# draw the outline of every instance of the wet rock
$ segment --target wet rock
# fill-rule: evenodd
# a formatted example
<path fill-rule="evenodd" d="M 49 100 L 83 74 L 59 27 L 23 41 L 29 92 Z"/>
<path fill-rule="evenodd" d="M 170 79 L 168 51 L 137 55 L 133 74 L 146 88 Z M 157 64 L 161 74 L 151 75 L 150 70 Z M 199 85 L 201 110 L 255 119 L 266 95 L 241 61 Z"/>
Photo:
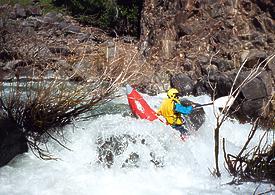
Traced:
<path fill-rule="evenodd" d="M 127 167 L 127 168 L 134 167 L 139 167 L 138 164 L 139 158 L 140 158 L 138 154 L 134 152 L 130 154 L 129 157 L 129 159 L 128 157 L 122 165 L 122 168 Z"/>
<path fill-rule="evenodd" d="M 268 70 L 269 71 L 264 71 L 251 81 L 242 87 L 240 95 L 237 97 L 236 102 L 233 106 L 232 110 L 236 109 L 236 106 L 240 105 L 240 108 L 235 112 L 237 116 L 242 118 L 242 120 L 247 120 L 254 119 L 259 116 L 266 117 L 268 116 L 268 113 L 273 112 L 267 106 L 263 114 L 263 109 L 270 98 L 272 98 L 274 77 L 272 77 L 272 72 Z M 234 80 L 237 73 L 236 71 L 230 71 L 232 72 L 222 73 L 218 72 L 208 77 L 204 77 L 194 86 L 195 94 L 200 94 L 206 91 L 210 94 L 213 94 L 212 88 L 208 85 L 216 86 L 216 94 L 215 98 L 217 98 L 228 95 L 230 91 L 233 84 L 233 80 Z M 251 71 L 243 71 L 238 77 L 236 81 L 235 86 L 239 86 L 247 77 Z"/>
<path fill-rule="evenodd" d="M 232 75 L 229 73 L 223 73 L 218 71 L 216 72 L 208 75 L 201 78 L 200 79 L 196 84 L 194 87 L 194 90 L 195 94 L 206 94 L 203 92 L 207 91 L 207 94 L 213 95 L 214 91 L 213 90 L 214 86 L 216 87 L 216 91 L 215 92 L 216 96 L 214 97 L 218 98 L 223 96 L 227 96 L 230 91 L 231 87 L 233 83 Z"/>
<path fill-rule="evenodd" d="M 232 77 L 229 75 L 225 73 L 217 73 L 214 77 L 213 83 L 216 83 L 217 93 L 217 99 L 218 97 L 227 96 L 230 90 L 233 83 Z M 213 77 L 211 79 L 210 77 L 211 82 Z"/>
<path fill-rule="evenodd" d="M 16 156 L 23 153 L 28 151 L 28 148 L 27 141 L 21 129 L 19 129 L 15 123 L 10 119 L 2 119 L 4 118 L 0 119 L 0 167 L 5 165 L 9 162 Z"/>
<path fill-rule="evenodd" d="M 243 87 L 242 87 L 240 95 L 236 98 L 237 103 L 235 106 L 233 105 L 233 109 L 235 109 L 237 105 L 240 105 L 240 110 L 239 108 L 236 113 L 239 117 L 240 115 L 243 120 L 248 120 L 254 119 L 260 116 L 265 117 L 267 117 L 269 112 L 270 112 L 269 107 L 266 107 L 266 103 L 268 102 L 272 95 L 273 87 L 273 80 L 270 72 L 265 71 L 259 75 Z M 246 72 L 241 73 L 236 81 L 236 86 L 237 86 L 246 79 L 250 71 L 246 71 Z M 264 106 L 265 108 L 265 112 L 263 112 L 264 110 Z"/>
<path fill-rule="evenodd" d="M 259 99 L 255 99 L 257 100 L 252 100 L 243 102 L 241 108 L 241 110 L 240 110 L 243 115 L 244 116 L 248 116 L 255 119 L 256 118 L 261 115 L 262 111 L 263 112 L 262 108 L 263 104 L 263 100 Z"/>
<path fill-rule="evenodd" d="M 150 155 L 152 159 L 150 161 L 157 167 L 164 167 L 164 161 L 163 157 L 159 156 L 157 156 L 154 152 L 150 152 Z"/>
<path fill-rule="evenodd" d="M 98 162 L 101 163 L 109 168 L 113 165 L 115 158 L 115 156 L 122 154 L 126 149 L 128 147 L 129 141 L 130 140 L 131 142 L 131 136 L 129 140 L 127 135 L 122 135 L 120 136 L 111 136 L 105 139 L 104 139 L 101 137 L 98 138 L 97 142 L 98 148 L 97 146 L 98 154 Z"/>
<path fill-rule="evenodd" d="M 150 143 L 146 141 L 146 139 L 141 136 L 135 136 L 135 137 L 125 134 L 119 135 L 111 135 L 107 137 L 103 137 L 99 136 L 96 143 L 98 147 L 97 146 L 98 156 L 98 163 L 110 168 L 116 163 L 122 163 L 120 164 L 115 164 L 123 168 L 135 168 L 140 166 L 140 162 L 142 158 L 138 152 L 140 150 L 130 152 L 129 154 L 124 155 L 129 149 L 133 151 L 135 147 L 137 148 L 141 147 L 146 147 L 150 151 Z M 153 151 L 152 151 L 147 153 L 152 157 L 148 161 L 148 163 L 153 162 L 159 168 L 163 162 L 163 158 L 159 156 Z"/>

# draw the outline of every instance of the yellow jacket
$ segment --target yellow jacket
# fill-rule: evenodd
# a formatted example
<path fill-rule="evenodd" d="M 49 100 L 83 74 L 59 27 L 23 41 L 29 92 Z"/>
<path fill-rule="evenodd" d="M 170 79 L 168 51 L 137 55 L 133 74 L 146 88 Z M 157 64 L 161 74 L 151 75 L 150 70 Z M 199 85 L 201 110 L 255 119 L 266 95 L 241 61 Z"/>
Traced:
<path fill-rule="evenodd" d="M 180 113 L 176 113 L 174 110 L 175 102 L 171 99 L 165 98 L 167 99 L 164 99 L 161 105 L 159 111 L 158 109 L 157 114 L 162 115 L 164 117 L 165 117 L 167 123 L 171 125 L 182 125 L 183 123 L 183 119 L 182 121 L 181 115 Z"/>

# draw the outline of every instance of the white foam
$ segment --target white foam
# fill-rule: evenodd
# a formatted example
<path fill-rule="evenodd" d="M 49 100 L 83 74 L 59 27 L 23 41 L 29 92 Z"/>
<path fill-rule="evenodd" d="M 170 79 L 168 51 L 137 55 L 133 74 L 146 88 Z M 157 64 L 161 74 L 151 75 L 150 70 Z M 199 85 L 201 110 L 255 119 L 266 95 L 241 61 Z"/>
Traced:
<path fill-rule="evenodd" d="M 214 148 L 213 133 L 214 117 L 211 111 L 212 107 L 206 107 L 207 116 L 206 123 L 193 135 L 185 142 L 181 141 L 176 131 L 160 122 L 150 122 L 129 117 L 124 117 L 120 114 L 106 115 L 84 122 L 77 122 L 74 128 L 70 126 L 66 128 L 65 135 L 68 140 L 65 145 L 73 151 L 68 151 L 52 141 L 48 145 L 51 152 L 61 159 L 56 161 L 45 161 L 38 159 L 30 152 L 18 157 L 8 165 L 0 169 L 0 195 L 22 194 L 35 195 L 44 195 L 63 194 L 69 195 L 94 194 L 98 195 L 113 194 L 149 195 L 186 194 L 252 194 L 258 185 L 250 182 L 240 186 L 228 185 L 223 185 L 232 179 L 224 168 L 223 163 L 224 162 L 222 152 L 220 156 L 220 165 L 222 176 L 219 180 L 210 175 L 209 169 L 213 171 L 214 163 Z M 138 140 L 145 139 L 145 144 L 129 144 L 123 153 L 115 158 L 113 166 L 109 169 L 102 167 L 98 162 L 96 139 L 100 136 L 107 137 L 113 135 L 127 134 Z M 252 125 L 244 125 L 228 120 L 222 127 L 221 138 L 226 138 L 228 152 L 238 152 L 247 136 Z M 140 158 L 138 164 L 139 168 L 120 168 L 124 161 L 133 152 L 137 152 Z M 160 105 L 161 100 L 165 95 L 155 96 L 143 95 L 150 105 L 154 108 Z M 150 154 L 152 150 L 163 162 L 163 167 L 156 167 L 150 160 Z M 206 103 L 211 99 L 207 96 L 187 97 L 194 101 L 202 103 Z M 126 97 L 121 97 L 114 102 L 127 103 Z M 271 185 L 262 185 L 258 190 L 270 189 Z M 259 135 L 263 132 L 259 132 L 252 143 L 257 143 Z"/>

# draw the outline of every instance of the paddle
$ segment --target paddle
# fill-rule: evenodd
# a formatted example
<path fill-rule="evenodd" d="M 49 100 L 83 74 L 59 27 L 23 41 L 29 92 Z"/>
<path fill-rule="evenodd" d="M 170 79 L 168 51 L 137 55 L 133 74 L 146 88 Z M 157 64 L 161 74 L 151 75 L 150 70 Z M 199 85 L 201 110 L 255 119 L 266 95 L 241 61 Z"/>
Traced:
<path fill-rule="evenodd" d="M 218 98 L 212 102 L 204 104 L 197 104 L 193 107 L 195 108 L 199 108 L 204 106 L 213 105 L 216 107 L 222 108 L 225 107 L 229 107 L 234 103 L 235 97 L 231 95 L 227 96 L 225 96 Z"/>

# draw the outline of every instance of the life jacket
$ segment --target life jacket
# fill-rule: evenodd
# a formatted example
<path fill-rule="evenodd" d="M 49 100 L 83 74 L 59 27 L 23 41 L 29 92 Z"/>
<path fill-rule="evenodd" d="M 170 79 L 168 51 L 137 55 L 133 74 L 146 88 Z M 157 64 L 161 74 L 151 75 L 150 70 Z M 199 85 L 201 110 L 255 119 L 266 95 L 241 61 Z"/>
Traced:
<path fill-rule="evenodd" d="M 162 103 L 158 112 L 158 114 L 160 114 L 165 117 L 167 123 L 171 125 L 182 125 L 183 123 L 183 119 L 182 121 L 181 115 L 180 113 L 176 113 L 174 110 L 174 104 L 175 102 L 171 99 L 167 99 L 169 98 L 165 99 L 164 99 Z"/>

